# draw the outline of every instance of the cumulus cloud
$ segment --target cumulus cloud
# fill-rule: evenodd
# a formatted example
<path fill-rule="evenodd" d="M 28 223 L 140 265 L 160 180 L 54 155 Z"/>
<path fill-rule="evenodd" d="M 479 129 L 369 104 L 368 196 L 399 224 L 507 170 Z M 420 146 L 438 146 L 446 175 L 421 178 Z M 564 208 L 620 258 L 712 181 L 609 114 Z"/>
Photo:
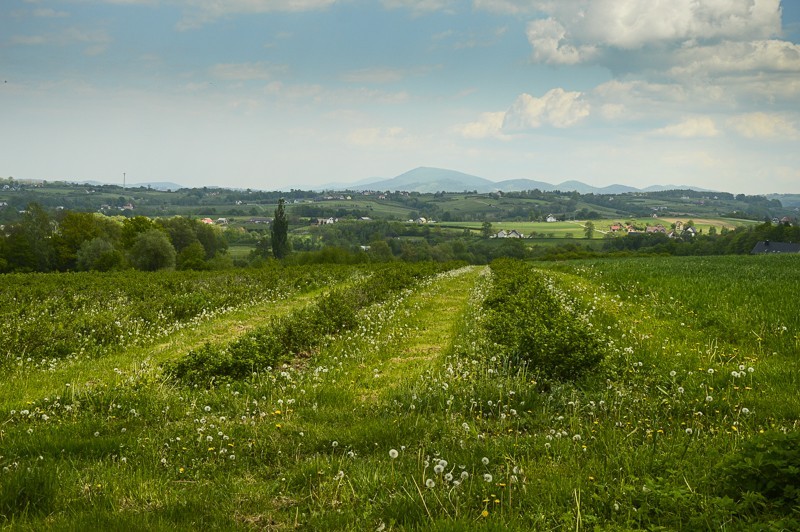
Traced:
<path fill-rule="evenodd" d="M 748 72 L 758 70 L 773 73 L 800 73 L 800 45 L 780 40 L 757 40 L 748 42 L 725 42 L 710 46 L 685 48 L 676 52 L 676 65 L 671 70 L 672 76 L 683 77 L 702 75 L 725 74 Z"/>
<path fill-rule="evenodd" d="M 559 128 L 565 128 L 575 124 L 588 116 L 590 111 L 589 103 L 584 100 L 581 92 L 567 92 L 560 88 L 556 88 L 549 91 L 540 98 L 524 93 L 519 96 L 506 113 L 503 122 L 503 130 L 507 132 L 522 131 L 541 127 L 547 125 Z"/>
<path fill-rule="evenodd" d="M 656 135 L 681 138 L 692 138 L 713 137 L 717 136 L 719 132 L 713 119 L 709 117 L 691 117 L 677 123 L 666 126 L 655 131 Z"/>
<path fill-rule="evenodd" d="M 476 121 L 455 126 L 455 132 L 465 138 L 473 139 L 496 138 L 503 140 L 511 139 L 513 134 L 548 126 L 559 128 L 566 128 L 576 124 L 588 116 L 590 112 L 590 104 L 584 100 L 581 92 L 567 92 L 560 88 L 555 88 L 538 98 L 526 93 L 520 94 L 506 112 L 483 112 Z"/>
<path fill-rule="evenodd" d="M 566 28 L 559 22 L 551 17 L 543 20 L 535 20 L 528 24 L 527 31 L 528 39 L 533 48 L 533 59 L 538 62 L 557 64 L 574 64 L 583 62 L 595 56 L 598 49 L 593 45 L 577 45 L 569 44 Z"/>
<path fill-rule="evenodd" d="M 784 116 L 776 114 L 760 112 L 755 112 L 736 116 L 731 118 L 727 121 L 727 125 L 743 137 L 750 139 L 796 139 L 800 137 L 800 133 L 792 122 Z"/>
<path fill-rule="evenodd" d="M 766 39 L 781 33 L 780 0 L 630 0 L 623 2 L 616 0 L 561 0 L 557 2 L 535 2 L 541 13 L 546 14 L 546 24 L 531 24 L 528 31 L 529 40 L 534 47 L 542 39 L 551 39 L 556 27 L 564 30 L 559 34 L 564 46 L 570 46 L 579 50 L 582 46 L 599 46 L 626 50 L 643 48 L 650 45 L 707 42 L 718 40 L 735 40 Z"/>
<path fill-rule="evenodd" d="M 459 125 L 455 127 L 456 133 L 467 139 L 502 138 L 506 137 L 502 133 L 503 124 L 506 113 L 502 111 L 498 112 L 490 112 L 482 113 L 477 121 Z"/>

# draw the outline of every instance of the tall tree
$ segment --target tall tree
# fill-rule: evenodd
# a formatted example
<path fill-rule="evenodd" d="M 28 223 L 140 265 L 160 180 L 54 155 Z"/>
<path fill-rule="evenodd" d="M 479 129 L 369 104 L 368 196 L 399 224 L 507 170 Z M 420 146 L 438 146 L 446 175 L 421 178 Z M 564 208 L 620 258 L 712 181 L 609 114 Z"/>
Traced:
<path fill-rule="evenodd" d="M 593 236 L 595 230 L 595 226 L 593 222 L 588 220 L 584 226 L 584 233 L 587 239 L 591 239 Z"/>
<path fill-rule="evenodd" d="M 273 254 L 275 258 L 282 259 L 289 253 L 288 230 L 288 220 L 285 212 L 284 199 L 280 197 L 278 205 L 274 213 L 274 218 L 270 228 L 271 234 L 271 241 Z"/>

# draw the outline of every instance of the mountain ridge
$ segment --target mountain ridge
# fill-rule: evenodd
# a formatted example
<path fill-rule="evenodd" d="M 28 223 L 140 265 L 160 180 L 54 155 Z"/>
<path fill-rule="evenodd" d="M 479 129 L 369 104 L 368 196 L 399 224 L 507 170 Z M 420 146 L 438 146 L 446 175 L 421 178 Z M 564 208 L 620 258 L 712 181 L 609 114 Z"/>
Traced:
<path fill-rule="evenodd" d="M 602 187 L 597 187 L 575 180 L 554 184 L 524 178 L 499 181 L 494 181 L 478 176 L 450 169 L 420 166 L 389 179 L 372 178 L 348 185 L 341 183 L 332 184 L 325 189 L 362 191 L 373 190 L 383 190 L 426 193 L 445 192 L 455 193 L 475 190 L 479 193 L 504 192 L 513 192 L 537 189 L 546 192 L 554 191 L 602 194 L 620 194 L 630 192 L 647 192 L 667 190 L 680 190 L 684 189 L 707 192 L 711 191 L 697 187 L 685 185 L 653 185 L 642 189 L 626 185 L 614 184 Z"/>

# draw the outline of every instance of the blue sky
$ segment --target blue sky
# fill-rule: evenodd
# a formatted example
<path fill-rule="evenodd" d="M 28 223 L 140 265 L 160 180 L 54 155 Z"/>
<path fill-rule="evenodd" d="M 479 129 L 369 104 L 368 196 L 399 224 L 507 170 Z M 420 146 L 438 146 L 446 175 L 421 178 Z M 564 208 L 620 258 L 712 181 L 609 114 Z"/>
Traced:
<path fill-rule="evenodd" d="M 391 177 L 421 165 L 445 167 L 497 180 L 527 178 L 556 183 L 574 179 L 598 186 L 618 183 L 641 187 L 657 184 L 683 184 L 739 193 L 800 192 L 800 1 L 796 0 L 254 0 L 3 0 L 0 11 L 0 175 L 21 178 L 121 181 L 124 172 L 130 182 L 172 181 L 188 186 L 212 185 L 269 189 L 307 188 L 333 182 L 353 182 L 376 176 Z"/>

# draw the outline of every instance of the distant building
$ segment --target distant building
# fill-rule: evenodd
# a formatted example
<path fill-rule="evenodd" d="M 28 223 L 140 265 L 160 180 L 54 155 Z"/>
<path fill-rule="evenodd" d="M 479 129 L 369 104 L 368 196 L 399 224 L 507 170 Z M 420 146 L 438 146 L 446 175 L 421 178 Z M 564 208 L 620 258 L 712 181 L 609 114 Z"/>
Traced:
<path fill-rule="evenodd" d="M 774 253 L 793 254 L 800 253 L 800 243 L 771 242 L 769 241 L 759 241 L 755 246 L 751 252 L 751 254 L 770 254 Z"/>
<path fill-rule="evenodd" d="M 551 214 L 549 214 L 546 218 L 546 222 L 550 223 L 555 222 L 557 222 L 557 218 Z"/>
<path fill-rule="evenodd" d="M 523 238 L 522 234 L 515 230 L 505 231 L 507 230 L 501 230 L 491 237 L 496 238 Z"/>

